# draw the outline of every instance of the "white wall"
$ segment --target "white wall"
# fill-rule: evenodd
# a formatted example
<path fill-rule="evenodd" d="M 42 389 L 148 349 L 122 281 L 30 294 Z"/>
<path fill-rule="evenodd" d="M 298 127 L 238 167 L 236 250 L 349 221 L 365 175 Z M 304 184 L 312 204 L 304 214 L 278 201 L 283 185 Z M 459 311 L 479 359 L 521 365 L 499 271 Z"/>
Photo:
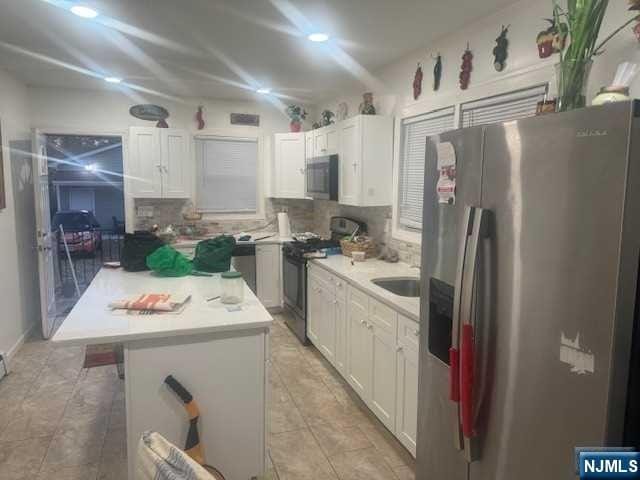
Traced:
<path fill-rule="evenodd" d="M 551 0 L 524 0 L 511 6 L 423 47 L 373 74 L 386 86 L 383 92 L 374 92 L 378 113 L 400 116 L 447 106 L 453 103 L 484 97 L 531 85 L 540 82 L 553 81 L 553 66 L 558 60 L 558 54 L 544 60 L 539 59 L 535 41 L 537 33 L 549 26 L 543 19 L 551 16 Z M 595 95 L 600 87 L 610 83 L 618 63 L 629 60 L 640 63 L 640 50 L 637 40 L 631 30 L 632 26 L 628 27 L 609 43 L 606 52 L 595 60 L 589 86 L 589 100 Z M 603 38 L 632 16 L 625 1 L 611 1 L 600 33 Z M 499 73 L 494 70 L 492 51 L 502 25 L 509 25 L 509 55 L 505 70 Z M 327 108 L 336 112 L 338 103 L 345 101 L 349 107 L 349 116 L 356 113 L 365 87 L 347 91 L 319 104 L 318 113 Z M 462 55 L 468 41 L 474 54 L 474 65 L 469 89 L 465 91 L 459 90 L 458 79 Z M 441 86 L 437 93 L 432 90 L 432 72 L 434 63 L 430 56 L 440 52 L 443 56 L 443 70 Z M 424 72 L 423 91 L 418 101 L 413 101 L 412 84 L 418 61 L 422 63 Z M 632 96 L 640 97 L 640 79 L 636 79 L 631 90 Z"/>
<path fill-rule="evenodd" d="M 550 94 L 556 95 L 554 64 L 558 62 L 558 54 L 543 60 L 539 58 L 535 41 L 537 34 L 549 25 L 543 19 L 551 16 L 551 0 L 524 0 L 473 23 L 414 52 L 374 73 L 385 87 L 384 91 L 374 92 L 377 113 L 395 116 L 399 118 L 411 116 L 450 106 L 454 104 L 528 87 L 542 83 L 551 82 Z M 590 102 L 601 86 L 610 84 L 618 64 L 629 60 L 640 64 L 640 47 L 631 29 L 632 24 L 609 43 L 605 53 L 595 59 L 590 80 L 588 98 Z M 320 103 L 317 109 L 318 115 L 325 109 L 336 111 L 340 102 L 347 102 L 350 117 L 357 113 L 365 86 L 355 90 L 343 89 L 344 93 Z M 625 1 L 611 1 L 601 31 L 601 39 L 611 32 L 632 17 Z M 509 43 L 507 66 L 502 72 L 495 72 L 492 50 L 503 25 L 510 25 L 508 37 Z M 460 90 L 458 80 L 463 53 L 468 41 L 474 55 L 473 70 L 469 89 L 465 91 Z M 443 70 L 440 89 L 436 92 L 432 90 L 434 61 L 430 58 L 439 53 L 443 56 Z M 422 63 L 424 76 L 421 95 L 417 101 L 413 99 L 412 83 L 418 62 Z M 412 245 L 406 243 L 419 241 L 420 235 L 406 233 L 394 227 L 394 238 L 411 249 Z M 636 79 L 631 89 L 631 96 L 640 97 L 640 79 Z M 396 140 L 396 157 L 398 147 Z"/>
<path fill-rule="evenodd" d="M 73 89 L 49 88 L 29 88 L 30 106 L 30 115 L 33 126 L 49 133 L 102 133 L 126 135 L 129 126 L 153 126 L 154 122 L 139 120 L 129 115 L 129 108 L 138 102 L 118 91 L 96 91 Z M 273 105 L 267 102 L 233 101 L 189 98 L 183 103 L 174 102 L 151 97 L 147 102 L 165 106 L 171 115 L 167 120 L 170 127 L 185 129 L 194 133 L 198 132 L 195 117 L 197 105 L 203 105 L 206 125 L 203 134 L 209 129 L 230 128 L 230 113 L 248 113 L 260 115 L 260 126 L 256 133 L 270 139 L 274 133 L 289 131 L 289 119 Z M 136 225 L 133 215 L 134 203 L 131 197 L 125 196 L 126 221 L 128 226 Z M 128 147 L 127 142 L 125 137 L 124 149 L 125 163 Z M 271 144 L 267 143 L 270 156 Z M 250 127 L 240 127 L 246 129 L 255 130 Z"/>
<path fill-rule="evenodd" d="M 35 217 L 33 207 L 33 190 L 31 172 L 29 171 L 30 163 L 24 155 L 10 151 L 10 147 L 14 149 L 29 148 L 30 131 L 27 88 L 5 72 L 0 70 L 0 119 L 2 130 L 2 145 L 4 161 L 4 184 L 7 202 L 7 208 L 0 211 L 0 262 L 3 274 L 0 283 L 0 304 L 2 311 L 0 315 L 0 351 L 11 353 L 29 330 L 39 319 L 39 291 L 37 281 L 37 260 L 35 246 Z M 22 163 L 23 168 L 14 168 L 13 161 Z M 14 177 L 19 173 L 23 179 Z"/>

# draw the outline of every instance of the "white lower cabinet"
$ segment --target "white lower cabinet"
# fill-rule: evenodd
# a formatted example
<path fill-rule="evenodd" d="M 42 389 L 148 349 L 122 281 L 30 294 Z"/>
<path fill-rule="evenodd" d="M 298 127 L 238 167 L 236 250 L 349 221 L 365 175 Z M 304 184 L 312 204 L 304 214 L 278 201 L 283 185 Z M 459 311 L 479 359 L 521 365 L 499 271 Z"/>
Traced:
<path fill-rule="evenodd" d="M 418 396 L 419 330 L 417 323 L 399 314 L 398 323 L 399 334 L 396 373 L 396 434 L 401 443 L 415 456 L 416 452 Z"/>
<path fill-rule="evenodd" d="M 308 312 L 307 335 L 323 355 L 331 362 L 379 419 L 415 457 L 416 450 L 418 383 L 418 359 L 419 331 L 418 323 L 398 313 L 391 308 L 317 265 L 309 264 L 308 287 Z"/>
<path fill-rule="evenodd" d="M 368 297 L 358 290 L 349 287 L 348 291 L 347 336 L 347 381 L 366 402 L 371 396 L 372 371 L 371 354 L 372 356 L 373 335 L 368 322 Z"/>
<path fill-rule="evenodd" d="M 280 244 L 265 244 L 256 246 L 256 285 L 257 295 L 261 303 L 268 308 L 278 308 L 282 306 L 281 277 L 282 260 L 281 257 L 281 248 Z"/>

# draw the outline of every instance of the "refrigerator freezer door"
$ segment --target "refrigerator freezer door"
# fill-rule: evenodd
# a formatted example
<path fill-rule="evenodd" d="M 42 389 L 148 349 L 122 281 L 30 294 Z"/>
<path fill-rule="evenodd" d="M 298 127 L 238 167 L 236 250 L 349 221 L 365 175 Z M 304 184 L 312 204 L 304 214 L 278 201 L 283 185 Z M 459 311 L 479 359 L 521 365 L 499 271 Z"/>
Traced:
<path fill-rule="evenodd" d="M 479 459 L 470 464 L 470 480 L 537 480 L 543 478 L 574 478 L 574 446 L 598 446 L 606 443 L 612 348 L 631 111 L 627 103 L 619 106 L 586 109 L 513 122 L 486 128 L 481 206 L 493 213 L 491 248 L 483 262 L 491 273 L 483 289 L 492 309 L 475 319 L 476 358 L 484 358 L 484 366 L 476 369 L 474 402 L 475 428 Z"/>
<path fill-rule="evenodd" d="M 480 127 L 443 134 L 427 140 L 423 211 L 422 276 L 421 315 L 417 457 L 417 480 L 436 479 L 467 480 L 467 464 L 459 449 L 462 445 L 457 404 L 450 401 L 450 373 L 448 353 L 451 346 L 452 319 L 454 315 L 454 300 L 459 298 L 459 291 L 455 291 L 460 252 L 466 239 L 471 207 L 480 203 L 482 166 L 483 131 Z M 456 181 L 455 204 L 439 203 L 437 188 L 438 175 L 437 162 L 437 142 L 452 142 L 456 156 Z"/>

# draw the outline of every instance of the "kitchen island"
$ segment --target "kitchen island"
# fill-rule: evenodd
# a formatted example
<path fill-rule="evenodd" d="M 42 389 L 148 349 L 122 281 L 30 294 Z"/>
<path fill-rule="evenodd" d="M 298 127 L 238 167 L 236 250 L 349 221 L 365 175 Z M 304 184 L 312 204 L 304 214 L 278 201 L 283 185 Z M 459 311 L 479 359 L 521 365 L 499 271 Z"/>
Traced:
<path fill-rule="evenodd" d="M 54 342 L 64 345 L 80 345 L 118 343 L 124 344 L 128 458 L 129 478 L 133 480 L 138 440 L 144 430 L 156 430 L 180 448 L 185 444 L 188 422 L 183 406 L 179 400 L 163 383 L 166 376 L 171 374 L 191 392 L 200 408 L 200 434 L 207 462 L 215 466 L 230 480 L 245 480 L 264 473 L 265 464 L 268 337 L 272 317 L 245 284 L 245 298 L 239 309 L 229 308 L 218 300 L 206 301 L 220 294 L 220 274 L 209 277 L 162 278 L 150 272 L 131 273 L 120 270 L 102 269 L 82 296 L 53 338 Z M 143 293 L 189 294 L 191 299 L 182 312 L 177 314 L 133 315 L 108 310 L 109 302 Z"/>

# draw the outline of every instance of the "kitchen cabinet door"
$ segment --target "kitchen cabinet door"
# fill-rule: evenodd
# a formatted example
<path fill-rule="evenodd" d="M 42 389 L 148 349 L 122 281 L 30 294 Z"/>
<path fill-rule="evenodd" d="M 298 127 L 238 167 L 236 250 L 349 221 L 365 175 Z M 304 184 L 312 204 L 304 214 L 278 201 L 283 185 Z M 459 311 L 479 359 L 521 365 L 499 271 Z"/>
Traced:
<path fill-rule="evenodd" d="M 337 301 L 335 299 L 335 295 L 327 288 L 323 286 L 321 288 L 321 312 L 318 329 L 319 335 L 319 349 L 328 361 L 335 365 L 336 337 L 336 317 L 335 313 Z"/>
<path fill-rule="evenodd" d="M 339 131 L 337 125 L 333 124 L 334 125 L 327 126 L 325 135 L 326 137 L 326 155 L 339 154 Z"/>
<path fill-rule="evenodd" d="M 194 163 L 190 156 L 190 136 L 186 131 L 175 129 L 160 129 L 161 155 L 161 160 L 163 175 L 163 183 L 162 188 L 163 198 L 190 198 L 194 181 L 192 164 Z"/>
<path fill-rule="evenodd" d="M 336 344 L 335 349 L 335 354 L 334 367 L 344 376 L 348 375 L 346 366 L 347 362 L 347 320 L 346 303 L 344 299 L 336 298 L 334 311 L 335 313 L 335 340 Z"/>
<path fill-rule="evenodd" d="M 376 415 L 384 425 L 394 432 L 396 416 L 396 348 L 395 333 L 390 332 L 373 323 L 369 323 L 368 327 L 372 334 L 371 356 L 372 376 L 370 406 Z"/>
<path fill-rule="evenodd" d="M 313 131 L 309 131 L 305 133 L 305 157 L 306 159 L 310 159 L 314 157 L 314 133 Z"/>
<path fill-rule="evenodd" d="M 340 174 L 339 183 L 339 204 L 359 206 L 361 202 L 361 178 L 362 142 L 361 125 L 360 116 L 345 120 L 339 123 L 339 133 L 340 137 L 339 144 Z"/>
<path fill-rule="evenodd" d="M 305 133 L 289 133 L 285 134 L 275 134 L 275 198 L 297 198 L 301 199 L 305 198 Z"/>
<path fill-rule="evenodd" d="M 417 423 L 418 399 L 418 365 L 419 359 L 417 350 L 401 344 L 398 350 L 397 356 L 396 407 L 397 405 L 395 434 L 400 441 L 415 457 L 416 453 Z"/>
<path fill-rule="evenodd" d="M 373 332 L 368 328 L 368 297 L 357 289 L 348 287 L 347 326 L 348 330 L 347 337 L 348 341 L 347 352 L 347 380 L 366 403 L 370 399 L 372 375 L 372 364 L 371 360 Z"/>
<path fill-rule="evenodd" d="M 315 157 L 323 156 L 328 154 L 327 146 L 327 142 L 326 127 L 322 127 L 313 131 L 313 149 Z"/>
<path fill-rule="evenodd" d="M 320 345 L 320 325 L 322 321 L 323 310 L 322 309 L 322 290 L 321 285 L 318 279 L 311 275 L 308 276 L 307 295 L 307 337 L 318 349 Z"/>
<path fill-rule="evenodd" d="M 161 160 L 160 129 L 148 127 L 131 127 L 129 131 L 129 150 L 125 165 L 125 171 L 132 196 L 138 198 L 161 198 L 163 173 Z"/>
<path fill-rule="evenodd" d="M 281 266 L 282 262 L 281 257 L 281 248 L 279 244 L 256 245 L 256 286 L 258 298 L 263 305 L 268 308 L 276 308 L 281 307 Z"/>

